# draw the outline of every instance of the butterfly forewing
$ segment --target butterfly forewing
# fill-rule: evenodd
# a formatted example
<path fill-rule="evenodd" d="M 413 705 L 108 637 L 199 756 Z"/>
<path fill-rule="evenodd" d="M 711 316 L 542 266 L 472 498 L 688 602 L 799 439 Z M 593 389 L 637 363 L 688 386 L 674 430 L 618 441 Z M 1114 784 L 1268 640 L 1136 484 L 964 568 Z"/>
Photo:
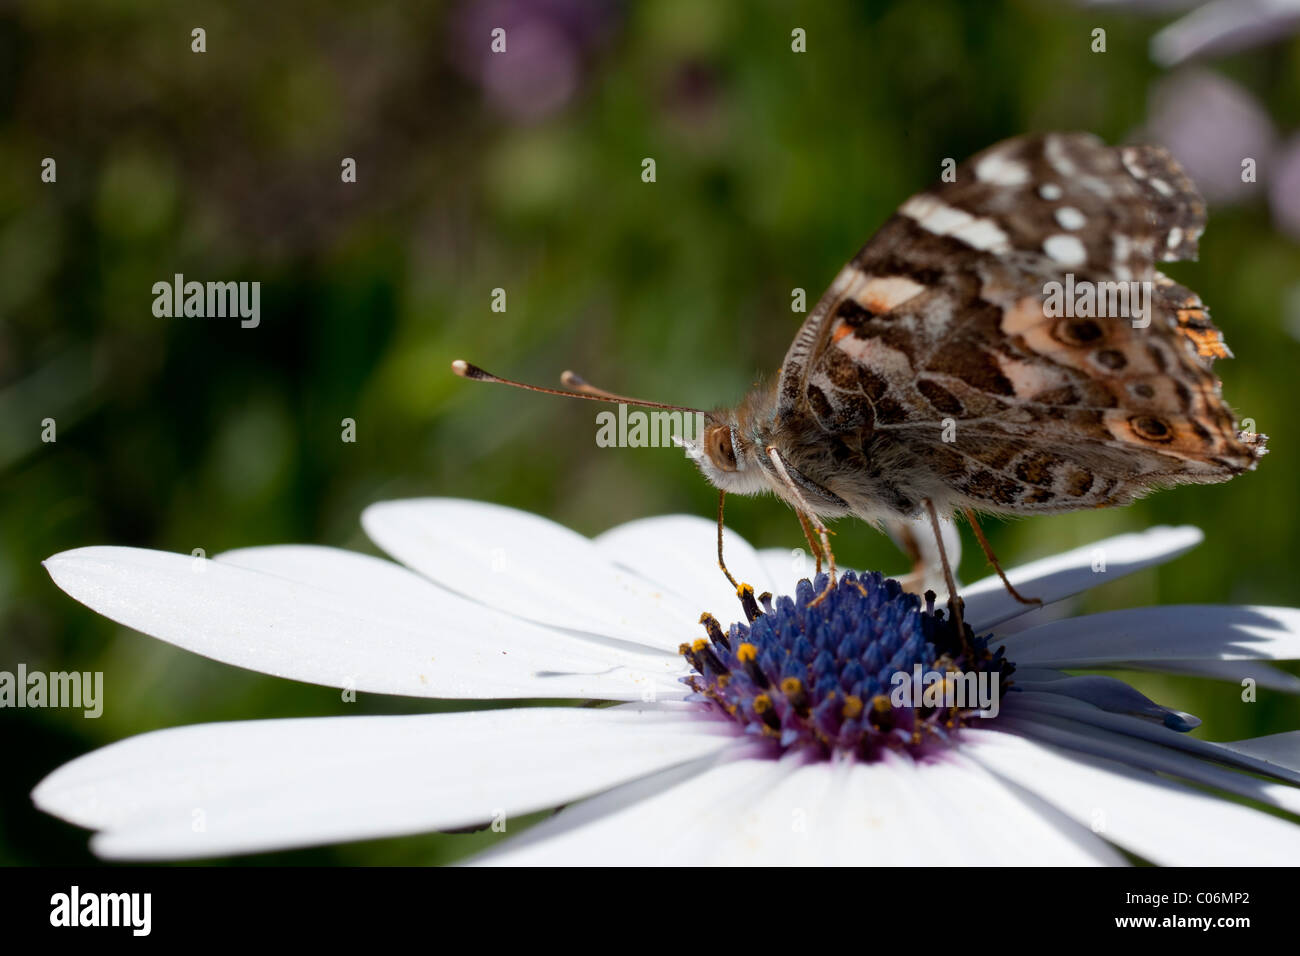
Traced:
<path fill-rule="evenodd" d="M 858 510 L 912 510 L 921 499 L 1003 513 L 1047 512 L 1124 503 L 1152 488 L 1178 483 L 1222 481 L 1252 466 L 1263 449 L 1262 437 L 1238 433 L 1209 366 L 1229 352 L 1197 296 L 1155 270 L 1158 261 L 1194 257 L 1205 219 L 1204 203 L 1173 158 L 1157 147 L 1108 147 L 1087 134 L 1046 134 L 1000 143 L 957 167 L 955 177 L 909 199 L 842 271 L 807 319 L 786 356 L 777 393 L 777 420 L 788 434 L 817 429 L 836 452 L 821 462 L 822 475 Z M 1106 302 L 1123 305 L 1122 314 L 1099 314 Z M 1090 287 L 1095 291 L 1092 307 L 1074 293 Z"/>

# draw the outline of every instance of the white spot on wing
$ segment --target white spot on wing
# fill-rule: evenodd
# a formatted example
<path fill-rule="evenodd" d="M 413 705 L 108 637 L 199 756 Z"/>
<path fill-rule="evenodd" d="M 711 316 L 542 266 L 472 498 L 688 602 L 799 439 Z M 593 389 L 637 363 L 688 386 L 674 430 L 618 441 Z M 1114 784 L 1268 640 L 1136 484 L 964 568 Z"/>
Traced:
<path fill-rule="evenodd" d="M 1087 260 L 1087 254 L 1084 245 L 1077 237 L 1071 235 L 1057 234 L 1047 238 L 1043 243 L 1043 248 L 1047 255 L 1060 264 L 1066 266 L 1076 266 L 1083 265 Z"/>
<path fill-rule="evenodd" d="M 916 221 L 922 228 L 934 234 L 952 236 L 979 250 L 997 253 L 1006 251 L 1009 247 L 1008 237 L 992 220 L 975 217 L 964 211 L 948 205 L 931 195 L 913 196 L 900 207 L 900 212 Z"/>
<path fill-rule="evenodd" d="M 1061 227 L 1068 230 L 1079 230 L 1086 224 L 1086 217 L 1077 208 L 1069 206 L 1062 206 L 1055 211 L 1055 218 Z"/>
<path fill-rule="evenodd" d="M 1061 187 L 1054 183 L 1045 183 L 1040 186 L 1038 191 L 1040 196 L 1044 199 L 1050 201 L 1054 201 L 1059 199 L 1063 196 L 1063 191 Z"/>
<path fill-rule="evenodd" d="M 1115 233 L 1112 238 L 1114 263 L 1113 270 L 1118 280 L 1129 280 L 1133 277 L 1129 263 L 1133 250 L 1133 246 L 1128 236 L 1121 233 Z"/>
<path fill-rule="evenodd" d="M 859 296 L 860 302 L 876 314 L 889 311 L 906 302 L 924 290 L 925 286 L 905 276 L 874 277 L 865 283 Z"/>
<path fill-rule="evenodd" d="M 978 162 L 975 168 L 975 175 L 979 181 L 1007 187 L 1025 184 L 1029 179 L 1029 171 L 1023 163 L 1006 157 L 1003 153 L 997 152 L 985 157 Z"/>
<path fill-rule="evenodd" d="M 973 217 L 967 213 L 947 205 L 933 196 L 923 195 L 913 197 L 906 201 L 900 209 L 902 213 L 917 221 L 925 230 L 942 235 L 947 235 L 954 229 L 972 221 Z"/>
<path fill-rule="evenodd" d="M 995 223 L 986 218 L 981 218 L 951 232 L 950 235 L 981 251 L 998 252 L 1006 251 L 1009 247 L 1008 236 Z"/>
<path fill-rule="evenodd" d="M 1066 154 L 1062 137 L 1051 135 L 1046 138 L 1044 146 L 1045 157 L 1054 169 L 1062 176 L 1068 179 L 1074 176 L 1077 171 L 1077 167 L 1073 160 Z"/>
<path fill-rule="evenodd" d="M 1136 150 L 1129 148 L 1121 150 L 1120 157 L 1123 164 L 1128 171 L 1135 179 L 1142 180 L 1147 178 L 1147 172 L 1138 161 L 1138 154 Z"/>

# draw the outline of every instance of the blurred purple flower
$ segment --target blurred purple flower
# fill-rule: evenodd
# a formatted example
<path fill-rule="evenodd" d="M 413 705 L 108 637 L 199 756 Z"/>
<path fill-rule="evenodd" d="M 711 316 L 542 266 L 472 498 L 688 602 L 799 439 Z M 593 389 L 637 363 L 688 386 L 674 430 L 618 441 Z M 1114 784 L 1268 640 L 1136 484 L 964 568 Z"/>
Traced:
<path fill-rule="evenodd" d="M 1164 145 L 1180 161 L 1208 201 L 1218 203 L 1241 201 L 1257 188 L 1257 183 L 1242 182 L 1242 160 L 1247 157 L 1254 158 L 1260 173 L 1270 168 L 1277 140 L 1270 118 L 1246 89 L 1209 70 L 1190 69 L 1176 73 L 1154 85 L 1150 94 L 1145 137 Z"/>
<path fill-rule="evenodd" d="M 1213 0 L 1165 28 L 1152 39 L 1151 52 L 1153 59 L 1167 67 L 1201 55 L 1222 55 L 1282 39 L 1300 26 L 1300 0 Z"/>
<path fill-rule="evenodd" d="M 1283 39 L 1300 27 L 1300 0 L 1213 0 L 1207 3 L 1185 0 L 1082 0 L 1085 6 L 1116 8 L 1159 15 L 1174 10 L 1197 7 L 1159 32 L 1151 41 L 1151 57 L 1163 66 L 1173 66 L 1198 56 L 1227 54 Z"/>
<path fill-rule="evenodd" d="M 1273 215 L 1279 227 L 1300 241 L 1300 134 L 1296 134 L 1279 152 L 1270 181 L 1270 199 Z"/>
<path fill-rule="evenodd" d="M 464 75 L 482 88 L 486 101 L 513 120 L 537 121 L 563 108 L 576 94 L 587 61 L 609 36 L 618 18 L 619 5 L 597 0 L 487 0 L 462 4 L 451 32 L 453 47 L 450 56 Z M 493 52 L 493 30 L 504 30 L 505 52 Z"/>
<path fill-rule="evenodd" d="M 1278 228 L 1300 241 L 1300 135 L 1283 144 L 1267 114 L 1248 91 L 1212 71 L 1189 69 L 1175 73 L 1153 86 L 1142 138 L 1163 144 L 1180 161 L 1210 203 L 1230 203 L 1248 200 L 1256 188 L 1266 187 L 1273 217 Z M 1243 181 L 1243 160 L 1254 159 L 1255 181 Z"/>

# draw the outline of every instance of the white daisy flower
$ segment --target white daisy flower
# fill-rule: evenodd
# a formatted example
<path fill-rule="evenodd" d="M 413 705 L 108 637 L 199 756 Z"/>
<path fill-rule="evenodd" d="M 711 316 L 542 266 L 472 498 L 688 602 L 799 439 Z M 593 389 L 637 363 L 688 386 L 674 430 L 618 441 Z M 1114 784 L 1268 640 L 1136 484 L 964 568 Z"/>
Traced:
<path fill-rule="evenodd" d="M 117 622 L 214 659 L 273 675 L 364 692 L 460 699 L 588 699 L 620 703 L 606 708 L 534 707 L 442 714 L 265 720 L 179 727 L 115 742 L 53 771 L 33 792 L 39 808 L 95 832 L 91 847 L 104 858 L 138 860 L 221 856 L 470 826 L 558 807 L 562 810 L 477 859 L 495 864 L 1123 864 L 1121 851 L 1160 864 L 1291 864 L 1300 854 L 1300 826 L 1204 791 L 1205 786 L 1293 814 L 1300 812 L 1300 732 L 1220 744 L 1186 736 L 1196 719 L 1161 707 L 1113 677 L 1065 675 L 1064 669 L 1141 668 L 1239 681 L 1294 694 L 1300 682 L 1263 661 L 1300 658 L 1300 611 L 1257 607 L 1151 607 L 1015 626 L 1026 612 L 993 577 L 965 588 L 966 620 L 982 638 L 964 647 L 947 622 L 877 575 L 850 577 L 814 608 L 807 583 L 794 599 L 748 598 L 751 619 L 726 629 L 700 611 L 732 608 L 736 598 L 714 565 L 714 525 L 680 515 L 635 521 L 590 540 L 538 516 L 490 504 L 433 498 L 374 505 L 363 515 L 367 534 L 406 566 L 324 546 L 276 546 L 233 551 L 209 560 L 132 548 L 94 547 L 60 553 L 45 563 L 55 582 L 76 599 Z M 1195 528 L 1157 528 L 1106 540 L 1009 572 L 1016 588 L 1049 603 L 1175 556 L 1200 542 Z M 917 665 L 961 668 L 1005 679 L 996 717 L 961 708 L 898 708 L 887 699 L 887 677 Z M 727 564 L 760 591 L 788 593 L 797 579 L 789 551 L 759 551 L 730 534 Z"/>

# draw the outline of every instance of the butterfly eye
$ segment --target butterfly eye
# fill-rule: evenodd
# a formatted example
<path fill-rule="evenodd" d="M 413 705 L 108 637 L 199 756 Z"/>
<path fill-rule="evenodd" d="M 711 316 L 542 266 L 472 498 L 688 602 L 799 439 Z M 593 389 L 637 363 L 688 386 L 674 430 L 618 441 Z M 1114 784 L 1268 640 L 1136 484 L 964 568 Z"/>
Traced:
<path fill-rule="evenodd" d="M 733 445 L 730 427 L 723 425 L 712 427 L 706 434 L 705 445 L 708 456 L 714 465 L 723 471 L 732 472 L 737 470 L 737 461 Z"/>

